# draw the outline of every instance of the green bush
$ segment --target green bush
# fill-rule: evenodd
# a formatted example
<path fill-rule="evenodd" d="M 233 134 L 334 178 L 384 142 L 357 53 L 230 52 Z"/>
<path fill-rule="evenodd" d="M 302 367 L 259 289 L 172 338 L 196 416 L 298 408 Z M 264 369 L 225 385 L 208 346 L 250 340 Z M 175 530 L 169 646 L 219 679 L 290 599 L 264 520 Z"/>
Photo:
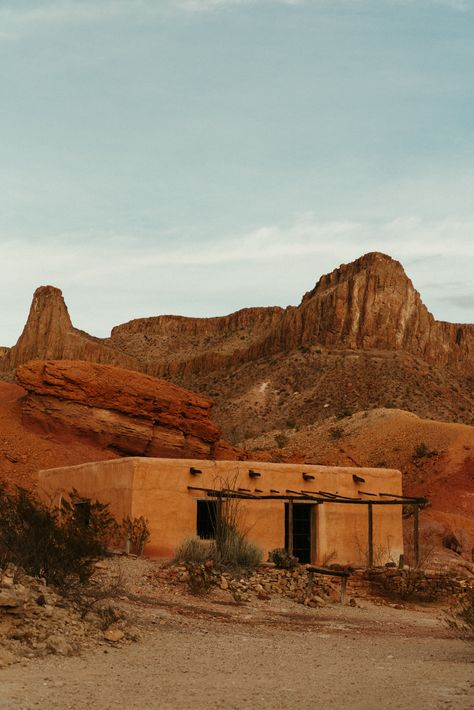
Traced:
<path fill-rule="evenodd" d="M 106 554 L 108 540 L 116 531 L 118 526 L 106 505 L 99 502 L 81 499 L 74 489 L 70 494 L 70 500 L 63 500 L 60 508 L 49 508 L 31 492 L 18 486 L 10 492 L 5 484 L 0 484 L 0 558 L 4 563 L 11 562 L 33 576 L 43 576 L 49 584 L 64 588 L 87 581 L 93 572 L 93 563 Z"/>

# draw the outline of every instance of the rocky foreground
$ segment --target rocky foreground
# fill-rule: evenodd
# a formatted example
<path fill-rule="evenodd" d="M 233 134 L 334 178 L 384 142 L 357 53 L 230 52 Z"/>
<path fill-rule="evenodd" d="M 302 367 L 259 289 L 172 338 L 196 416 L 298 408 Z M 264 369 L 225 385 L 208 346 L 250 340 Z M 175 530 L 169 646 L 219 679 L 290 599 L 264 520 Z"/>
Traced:
<path fill-rule="evenodd" d="M 216 583 L 208 594 L 199 598 L 189 594 L 184 567 L 168 568 L 142 560 L 120 558 L 99 566 L 96 573 L 106 586 L 119 575 L 121 587 L 112 598 L 102 600 L 103 614 L 92 611 L 85 622 L 42 587 L 31 588 L 34 597 L 19 607 L 0 610 L 0 624 L 10 623 L 9 648 L 3 650 L 5 664 L 14 654 L 16 662 L 0 670 L 0 707 L 14 707 L 24 710 L 40 707 L 108 710 L 113 707 L 186 710 L 254 708 L 258 710 L 294 707 L 344 707 L 349 696 L 352 708 L 366 710 L 405 708 L 408 701 L 417 708 L 473 708 L 472 647 L 454 637 L 440 616 L 441 607 L 372 597 L 360 584 L 351 590 L 352 604 L 339 606 L 337 584 L 318 589 L 321 596 L 315 607 L 298 603 L 280 590 L 297 591 L 300 576 L 267 568 L 248 584 L 248 601 L 236 601 L 233 595 L 241 583 L 216 574 Z M 1 593 L 19 593 L 5 574 Z M 37 601 L 42 593 L 47 603 Z"/>

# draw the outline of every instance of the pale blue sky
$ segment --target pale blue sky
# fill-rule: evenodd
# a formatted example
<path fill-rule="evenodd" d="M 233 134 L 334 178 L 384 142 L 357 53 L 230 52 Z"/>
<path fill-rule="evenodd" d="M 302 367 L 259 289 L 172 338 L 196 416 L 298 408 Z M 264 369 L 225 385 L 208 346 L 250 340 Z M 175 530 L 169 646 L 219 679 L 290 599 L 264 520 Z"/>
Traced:
<path fill-rule="evenodd" d="M 248 305 L 296 304 L 321 274 L 370 250 L 384 251 L 401 260 L 432 313 L 438 318 L 462 322 L 474 320 L 474 219 L 474 2 L 449 0 L 252 0 L 0 0 L 0 241 L 2 249 L 0 344 L 13 344 L 20 333 L 35 286 L 49 282 L 62 288 L 75 324 L 97 335 L 106 335 L 114 325 L 134 317 L 164 313 L 216 316 Z"/>

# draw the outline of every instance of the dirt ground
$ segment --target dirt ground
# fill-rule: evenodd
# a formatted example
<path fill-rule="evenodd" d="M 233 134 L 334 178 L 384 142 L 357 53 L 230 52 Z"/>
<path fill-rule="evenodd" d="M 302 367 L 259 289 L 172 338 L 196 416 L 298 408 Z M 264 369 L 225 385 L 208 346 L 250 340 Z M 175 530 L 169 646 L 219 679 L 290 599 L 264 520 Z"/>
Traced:
<path fill-rule="evenodd" d="M 27 710 L 35 708 L 105 710 L 111 708 L 177 710 L 319 708 L 352 708 L 361 710 L 407 708 L 474 708 L 474 647 L 452 637 L 443 620 L 443 612 L 438 608 L 399 609 L 359 599 L 355 608 L 334 604 L 312 610 L 279 596 L 265 602 L 254 600 L 246 605 L 233 603 L 224 592 L 217 590 L 208 598 L 202 599 L 165 589 L 161 597 L 130 594 L 124 603 L 134 620 L 139 641 L 119 647 L 105 641 L 95 651 L 76 657 L 49 656 L 43 659 L 28 659 L 0 671 L 0 707 Z"/>

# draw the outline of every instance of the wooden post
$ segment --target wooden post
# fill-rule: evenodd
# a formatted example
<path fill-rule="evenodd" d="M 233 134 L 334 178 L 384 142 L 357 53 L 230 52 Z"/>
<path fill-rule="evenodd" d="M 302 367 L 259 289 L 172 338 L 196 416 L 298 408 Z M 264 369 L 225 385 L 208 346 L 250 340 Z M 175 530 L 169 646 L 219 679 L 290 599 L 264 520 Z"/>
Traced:
<path fill-rule="evenodd" d="M 293 515 L 293 500 L 290 499 L 288 502 L 288 554 L 293 556 L 293 536 L 294 532 Z"/>
<path fill-rule="evenodd" d="M 372 503 L 368 503 L 368 563 L 368 567 L 371 568 L 373 567 L 374 558 L 373 551 L 373 507 Z"/>
<path fill-rule="evenodd" d="M 414 509 L 414 556 L 415 566 L 418 567 L 420 559 L 419 550 L 419 508 L 418 504 L 415 504 Z"/>

